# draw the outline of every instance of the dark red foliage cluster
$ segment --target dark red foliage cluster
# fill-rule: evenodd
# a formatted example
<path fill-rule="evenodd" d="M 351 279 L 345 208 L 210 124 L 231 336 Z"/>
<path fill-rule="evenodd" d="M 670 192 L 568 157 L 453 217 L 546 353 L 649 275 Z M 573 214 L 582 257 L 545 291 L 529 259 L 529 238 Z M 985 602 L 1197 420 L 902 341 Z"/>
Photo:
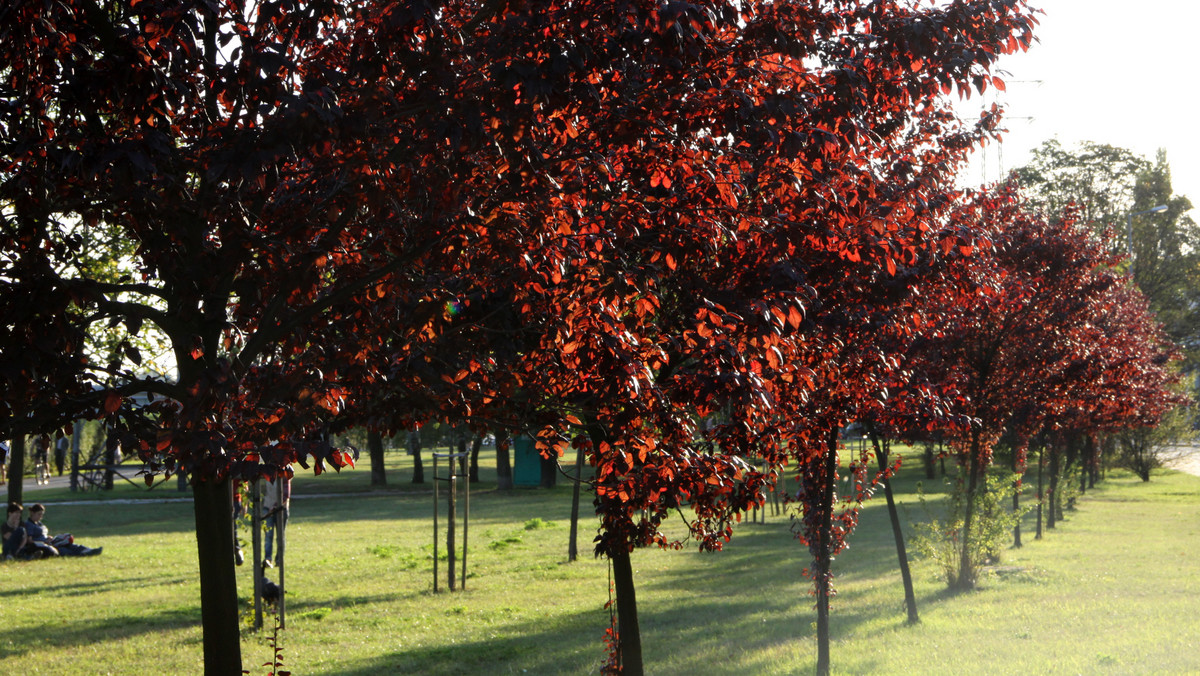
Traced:
<path fill-rule="evenodd" d="M 958 585 L 970 587 L 975 578 L 967 559 L 974 497 L 982 489 L 995 445 L 1006 432 L 1016 441 L 1015 471 L 1023 472 L 1025 446 L 1035 434 L 1088 434 L 1155 424 L 1168 409 L 1185 402 L 1171 389 L 1177 378 L 1168 365 L 1177 353 L 1147 311 L 1145 300 L 1118 269 L 1119 257 L 1071 212 L 1047 219 L 1026 209 L 1015 186 L 1008 185 L 961 202 L 953 217 L 976 233 L 974 252 L 958 261 L 955 275 L 935 282 L 926 298 L 927 328 L 908 354 L 919 382 L 938 383 L 956 396 L 941 399 L 945 414 L 929 419 L 951 444 L 964 471 L 967 502 Z"/>

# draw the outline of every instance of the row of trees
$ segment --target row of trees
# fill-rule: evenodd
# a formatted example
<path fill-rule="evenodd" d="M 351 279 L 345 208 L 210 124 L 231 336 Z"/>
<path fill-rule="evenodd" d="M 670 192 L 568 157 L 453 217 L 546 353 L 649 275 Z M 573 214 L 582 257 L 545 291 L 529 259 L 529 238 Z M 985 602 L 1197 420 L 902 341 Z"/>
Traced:
<path fill-rule="evenodd" d="M 601 525 L 595 552 L 612 561 L 619 623 L 610 667 L 640 674 L 642 661 L 631 553 L 642 546 L 681 547 L 660 526 L 686 506 L 690 536 L 702 549 L 720 549 L 739 519 L 785 471 L 795 472 L 818 601 L 819 671 L 827 671 L 832 564 L 878 476 L 860 459 L 855 493 L 837 496 L 839 428 L 865 418 L 892 433 L 940 430 L 954 436 L 975 492 L 998 430 L 1018 411 L 1031 431 L 1151 421 L 1163 407 L 1164 347 L 1100 244 L 1074 225 L 1075 214 L 1043 219 L 1024 214 L 1013 191 L 964 197 L 953 184 L 968 150 L 995 134 L 996 110 L 970 125 L 953 116 L 944 96 L 1004 86 L 990 71 L 997 56 L 1030 46 L 1035 18 L 1021 0 L 974 0 L 921 9 L 895 2 L 376 2 L 136 3 L 12 3 L 0 28 L 0 283 L 1 436 L 49 432 L 79 418 L 104 418 L 113 444 L 137 453 L 152 471 L 190 476 L 195 504 L 206 672 L 240 673 L 230 482 L 274 476 L 294 462 L 319 472 L 351 461 L 331 436 L 353 425 L 387 435 L 435 419 L 512 433 L 531 431 L 548 457 L 575 446 L 594 468 L 593 495 Z M 151 334 L 168 348 L 171 377 L 158 376 L 137 340 Z M 102 270 L 92 263 L 100 235 L 129 245 Z"/>

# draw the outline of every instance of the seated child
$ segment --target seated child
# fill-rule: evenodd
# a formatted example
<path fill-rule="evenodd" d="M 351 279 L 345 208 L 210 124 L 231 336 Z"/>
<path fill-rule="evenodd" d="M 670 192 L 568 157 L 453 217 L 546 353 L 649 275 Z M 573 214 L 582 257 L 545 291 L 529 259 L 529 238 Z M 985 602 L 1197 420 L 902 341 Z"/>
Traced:
<path fill-rule="evenodd" d="M 51 536 L 47 527 L 41 522 L 45 512 L 44 506 L 40 504 L 33 504 L 30 509 L 30 518 L 25 524 L 25 528 L 32 543 L 40 549 L 47 555 L 54 556 L 58 555 L 71 556 L 88 556 L 101 554 L 103 548 L 90 548 L 74 543 L 73 536 L 67 535 Z"/>
<path fill-rule="evenodd" d="M 23 508 L 19 503 L 8 503 L 6 521 L 0 525 L 0 544 L 2 548 L 0 556 L 3 560 L 39 558 L 41 554 L 36 548 L 31 545 L 27 530 L 21 520 Z"/>

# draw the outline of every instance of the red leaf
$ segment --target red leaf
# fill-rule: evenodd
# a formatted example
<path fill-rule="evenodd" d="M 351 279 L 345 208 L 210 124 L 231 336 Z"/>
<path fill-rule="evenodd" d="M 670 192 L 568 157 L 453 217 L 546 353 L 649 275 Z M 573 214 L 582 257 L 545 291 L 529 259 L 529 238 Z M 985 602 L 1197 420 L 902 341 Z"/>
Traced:
<path fill-rule="evenodd" d="M 106 396 L 104 403 L 103 408 L 105 414 L 112 414 L 120 408 L 122 401 L 122 397 L 118 394 L 114 392 L 110 392 Z"/>

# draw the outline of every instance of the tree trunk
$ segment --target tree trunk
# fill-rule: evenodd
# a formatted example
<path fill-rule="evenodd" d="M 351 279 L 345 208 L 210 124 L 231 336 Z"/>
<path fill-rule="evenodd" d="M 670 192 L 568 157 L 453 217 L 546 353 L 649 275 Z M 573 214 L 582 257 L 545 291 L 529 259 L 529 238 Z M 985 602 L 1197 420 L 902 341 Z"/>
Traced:
<path fill-rule="evenodd" d="M 227 479 L 219 482 L 196 481 L 193 492 L 199 566 L 205 676 L 223 676 L 241 673 L 240 631 L 236 585 L 231 481 Z"/>
<path fill-rule="evenodd" d="M 469 483 L 477 483 L 480 481 L 479 474 L 479 456 L 483 439 L 483 435 L 479 435 L 474 438 L 471 446 L 468 476 Z"/>
<path fill-rule="evenodd" d="M 498 430 L 496 433 L 496 454 L 497 488 L 500 490 L 511 490 L 513 486 L 512 469 L 510 457 L 510 439 L 507 430 Z"/>
<path fill-rule="evenodd" d="M 384 464 L 384 452 L 382 436 L 380 432 L 373 430 L 368 430 L 367 435 L 367 443 L 371 468 L 371 473 L 370 486 L 385 487 L 387 483 L 386 478 L 386 472 Z"/>
<path fill-rule="evenodd" d="M 23 478 L 25 469 L 26 447 L 26 438 L 22 433 L 12 437 L 10 448 L 10 455 L 8 479 L 8 501 L 12 503 L 23 504 Z"/>
<path fill-rule="evenodd" d="M 911 575 L 908 563 L 904 536 L 889 477 L 885 477 L 882 481 L 897 552 L 898 562 L 905 594 L 905 602 L 907 613 L 907 623 L 911 625 L 919 623 L 919 619 Z M 872 434 L 871 438 L 876 452 L 880 472 L 885 472 L 888 467 L 890 451 L 890 444 L 886 439 L 881 441 L 877 435 Z M 931 461 L 926 463 L 927 472 L 931 472 L 933 468 Z M 927 452 L 932 449 L 927 448 Z"/>
<path fill-rule="evenodd" d="M 1043 507 L 1044 503 L 1043 482 L 1044 454 L 1044 447 L 1039 444 L 1038 453 L 1037 497 L 1037 522 L 1035 538 L 1037 540 L 1042 539 L 1043 531 Z"/>
<path fill-rule="evenodd" d="M 1021 457 L 1020 448 L 1014 449 L 1013 460 L 1013 470 L 1015 474 L 1014 483 L 1014 490 L 1012 500 L 1013 515 L 1020 514 L 1020 494 L 1022 478 L 1025 470 L 1025 463 L 1021 462 Z M 1013 537 L 1013 547 L 1018 548 L 1022 547 L 1020 518 L 1017 518 L 1014 526 Z"/>
<path fill-rule="evenodd" d="M 981 437 L 980 432 L 974 430 L 969 451 L 967 484 L 964 496 L 965 501 L 962 532 L 961 531 L 959 571 L 954 587 L 961 590 L 974 589 L 975 579 L 974 563 L 971 559 L 971 528 L 974 515 L 975 502 L 981 471 Z"/>
<path fill-rule="evenodd" d="M 1059 459 L 1059 450 L 1056 443 L 1050 446 L 1050 456 L 1048 502 L 1046 529 L 1054 529 L 1056 526 L 1057 512 L 1055 505 L 1058 491 Z"/>
<path fill-rule="evenodd" d="M 832 519 L 836 485 L 837 465 L 838 428 L 835 424 L 830 430 L 827 440 L 826 456 L 822 459 L 825 468 L 822 477 L 824 483 L 820 488 L 821 502 L 819 506 L 820 521 L 818 531 L 818 545 L 815 557 L 814 566 L 817 600 L 817 629 L 818 651 L 816 673 L 820 676 L 829 676 L 831 663 L 830 653 L 829 602 L 831 587 L 832 535 Z"/>
<path fill-rule="evenodd" d="M 115 443 L 106 443 L 106 451 L 104 456 L 106 467 L 104 474 L 103 487 L 105 491 L 111 491 L 114 487 L 114 472 L 112 468 L 116 463 L 118 447 Z"/>
<path fill-rule="evenodd" d="M 568 554 L 568 561 L 573 562 L 577 560 L 578 556 L 577 540 L 581 490 L 582 468 L 585 458 L 584 448 L 581 444 L 577 449 L 577 453 L 574 480 L 574 485 L 572 489 L 572 500 Z"/>
<path fill-rule="evenodd" d="M 558 464 L 556 457 L 540 457 L 540 487 L 545 488 L 553 488 L 556 484 Z"/>
<path fill-rule="evenodd" d="M 1087 437 L 1087 442 L 1084 446 L 1084 453 L 1079 462 L 1079 495 L 1083 495 L 1087 490 L 1087 475 L 1092 473 L 1092 464 L 1096 459 L 1096 440 L 1091 437 Z"/>
<path fill-rule="evenodd" d="M 638 621 L 636 597 L 630 554 L 623 546 L 618 546 L 618 550 L 610 553 L 613 569 L 613 578 L 617 604 L 618 620 L 618 635 L 622 674 L 626 676 L 643 676 L 643 667 L 642 648 Z"/>
<path fill-rule="evenodd" d="M 415 429 L 409 431 L 409 453 L 413 458 L 414 465 L 412 483 L 415 484 L 424 484 L 424 479 L 423 464 L 421 458 L 421 446 L 419 430 Z"/>
<path fill-rule="evenodd" d="M 73 425 L 73 429 L 71 447 L 71 466 L 70 489 L 73 493 L 80 489 L 79 480 L 80 449 L 81 437 L 83 430 L 83 422 L 76 420 Z"/>
<path fill-rule="evenodd" d="M 932 442 L 926 442 L 923 444 L 924 450 L 924 469 L 926 479 L 931 480 L 935 478 L 936 474 L 936 456 Z"/>

